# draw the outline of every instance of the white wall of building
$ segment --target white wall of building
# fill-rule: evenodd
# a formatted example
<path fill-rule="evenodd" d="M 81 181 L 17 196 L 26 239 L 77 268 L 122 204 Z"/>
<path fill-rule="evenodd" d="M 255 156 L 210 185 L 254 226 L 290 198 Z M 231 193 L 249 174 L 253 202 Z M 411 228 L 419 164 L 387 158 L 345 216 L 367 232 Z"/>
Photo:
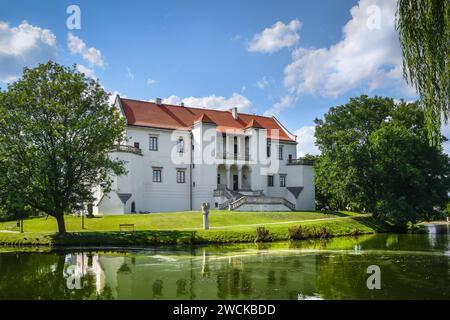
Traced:
<path fill-rule="evenodd" d="M 94 214 L 116 214 L 131 213 L 133 201 L 135 205 L 135 212 L 156 212 L 179 211 L 198 210 L 203 202 L 209 202 L 211 208 L 215 208 L 215 202 L 224 200 L 224 198 L 214 198 L 214 191 L 217 187 L 217 176 L 219 163 L 226 167 L 226 176 L 221 179 L 221 183 L 232 187 L 232 175 L 229 170 L 234 168 L 239 175 L 239 188 L 242 188 L 242 169 L 245 164 L 250 170 L 248 178 L 252 190 L 262 190 L 267 197 L 282 197 L 295 204 L 297 210 L 315 210 L 314 177 L 312 166 L 300 165 L 286 165 L 290 154 L 293 160 L 297 158 L 295 143 L 280 143 L 283 147 L 283 159 L 278 161 L 278 143 L 272 143 L 271 158 L 266 157 L 266 147 L 258 144 L 258 140 L 266 141 L 268 132 L 264 129 L 251 128 L 238 135 L 238 154 L 244 156 L 245 146 L 245 136 L 249 136 L 249 161 L 242 159 L 223 159 L 222 132 L 217 132 L 214 124 L 200 122 L 194 125 L 191 131 L 178 131 L 144 127 L 129 126 L 126 131 L 127 145 L 131 146 L 138 143 L 143 155 L 126 152 L 113 152 L 110 156 L 125 161 L 127 174 L 114 179 L 111 193 L 103 197 L 101 193 L 97 197 L 102 199 L 94 209 Z M 234 145 L 233 140 L 234 134 L 229 134 L 227 138 L 226 152 L 233 154 Z M 158 137 L 158 151 L 149 150 L 150 137 Z M 297 199 L 289 192 L 287 187 L 304 187 Z M 162 182 L 153 182 L 153 169 L 161 170 Z M 184 142 L 184 154 L 177 153 L 177 141 L 181 137 Z M 177 170 L 183 170 L 185 174 L 185 183 L 177 183 Z M 132 194 L 124 206 L 116 194 Z M 274 175 L 274 186 L 269 188 L 267 174 Z M 286 187 L 280 185 L 280 175 L 286 176 Z M 191 167 L 191 142 L 194 147 L 192 151 L 193 163 Z M 212 156 L 205 158 L 205 153 Z"/>

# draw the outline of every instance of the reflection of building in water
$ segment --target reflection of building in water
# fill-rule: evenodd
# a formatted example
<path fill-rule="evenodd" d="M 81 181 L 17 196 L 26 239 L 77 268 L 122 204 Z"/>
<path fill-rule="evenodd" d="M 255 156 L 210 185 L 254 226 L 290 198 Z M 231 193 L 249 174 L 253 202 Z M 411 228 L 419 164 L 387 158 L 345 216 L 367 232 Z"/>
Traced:
<path fill-rule="evenodd" d="M 198 255 L 189 255 L 189 253 L 164 255 L 136 255 L 128 256 L 100 255 L 93 260 L 92 266 L 86 264 L 85 258 L 81 255 L 77 257 L 77 262 L 87 270 L 91 270 L 95 275 L 100 288 L 107 286 L 111 289 L 112 296 L 117 299 L 262 299 L 266 298 L 277 299 L 297 299 L 299 293 L 309 296 L 315 295 L 316 261 L 315 255 L 299 254 L 250 253 L 235 255 L 221 255 L 211 254 L 203 251 Z"/>
<path fill-rule="evenodd" d="M 79 253 L 72 253 L 66 255 L 66 264 L 70 265 L 74 265 L 76 267 L 75 271 L 75 275 L 78 276 L 83 277 L 89 274 L 93 276 L 95 280 L 96 293 L 101 293 L 105 286 L 105 274 L 99 262 L 99 254 Z"/>

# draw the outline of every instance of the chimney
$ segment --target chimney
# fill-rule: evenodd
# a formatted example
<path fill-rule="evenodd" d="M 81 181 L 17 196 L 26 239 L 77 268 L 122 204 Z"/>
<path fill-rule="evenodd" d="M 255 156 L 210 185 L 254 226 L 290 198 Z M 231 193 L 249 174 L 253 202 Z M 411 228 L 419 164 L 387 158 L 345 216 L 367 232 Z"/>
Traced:
<path fill-rule="evenodd" d="M 184 107 L 185 106 L 183 101 L 182 103 L 181 101 L 180 106 Z"/>
<path fill-rule="evenodd" d="M 161 105 L 162 103 L 162 99 L 160 98 L 156 98 L 155 101 L 156 104 Z"/>
<path fill-rule="evenodd" d="M 234 119 L 237 120 L 238 118 L 238 116 L 237 107 L 234 107 L 228 110 L 231 112 L 231 113 Z"/>

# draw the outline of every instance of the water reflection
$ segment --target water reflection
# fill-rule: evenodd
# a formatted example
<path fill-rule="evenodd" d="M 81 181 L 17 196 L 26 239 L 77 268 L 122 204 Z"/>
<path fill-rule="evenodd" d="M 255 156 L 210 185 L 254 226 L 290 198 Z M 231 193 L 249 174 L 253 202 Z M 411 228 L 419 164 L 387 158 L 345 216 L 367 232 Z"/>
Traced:
<path fill-rule="evenodd" d="M 10 252 L 0 253 L 0 299 L 307 299 L 406 299 L 429 298 L 450 299 L 449 239 L 448 226 L 430 228 L 433 234 L 380 235 L 355 238 L 343 238 L 274 244 L 195 247 L 188 250 L 170 248 L 128 252 L 60 252 L 40 253 Z M 380 266 L 382 274 L 382 290 L 367 290 L 367 267 L 374 264 Z M 75 278 L 82 285 L 78 288 L 69 288 L 68 283 L 76 283 Z"/>

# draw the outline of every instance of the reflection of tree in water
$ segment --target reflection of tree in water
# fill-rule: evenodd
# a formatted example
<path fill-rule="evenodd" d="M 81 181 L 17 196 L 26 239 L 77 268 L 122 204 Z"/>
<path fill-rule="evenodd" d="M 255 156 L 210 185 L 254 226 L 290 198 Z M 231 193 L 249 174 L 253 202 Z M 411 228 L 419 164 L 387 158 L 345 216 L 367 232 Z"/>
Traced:
<path fill-rule="evenodd" d="M 269 289 L 273 287 L 276 283 L 275 275 L 275 271 L 273 270 L 269 270 L 267 274 L 267 286 Z"/>
<path fill-rule="evenodd" d="M 241 296 L 249 298 L 252 292 L 252 279 L 251 277 L 252 273 L 251 269 L 246 270 L 242 264 L 239 268 L 232 264 L 227 263 L 221 265 L 217 272 L 217 296 L 221 299 L 237 298 Z"/>
<path fill-rule="evenodd" d="M 280 286 L 286 286 L 287 282 L 287 271 L 285 270 L 281 270 L 280 275 Z"/>
<path fill-rule="evenodd" d="M 118 270 L 117 272 L 119 273 L 123 273 L 126 274 L 131 273 L 132 270 L 131 269 L 125 261 Z"/>
<path fill-rule="evenodd" d="M 81 277 L 82 288 L 75 290 L 68 289 L 67 280 L 64 276 L 65 269 L 69 266 L 65 264 L 65 255 L 59 254 L 45 254 L 41 253 L 35 254 L 19 253 L 21 254 L 9 253 L 4 253 L 0 255 L 1 266 L 0 279 L 0 299 L 41 299 L 45 300 L 62 299 L 107 299 L 112 298 L 107 288 L 98 295 L 96 291 L 95 278 L 92 274 L 87 274 Z"/>
<path fill-rule="evenodd" d="M 449 265 L 447 256 L 422 254 L 398 255 L 389 253 L 383 256 L 375 255 L 357 255 L 341 254 L 332 256 L 324 255 L 317 258 L 318 274 L 316 281 L 316 286 L 321 296 L 326 299 L 417 299 L 450 298 L 450 276 L 448 272 Z M 381 290 L 368 290 L 366 283 L 369 276 L 366 271 L 369 265 L 379 265 L 381 272 Z"/>
<path fill-rule="evenodd" d="M 162 297 L 163 283 L 163 281 L 161 280 L 155 280 L 152 286 L 153 295 L 153 299 L 154 298 Z"/>
<path fill-rule="evenodd" d="M 178 279 L 176 283 L 177 287 L 177 291 L 176 292 L 177 297 L 188 294 L 187 293 L 187 288 L 186 290 L 187 282 L 185 279 Z"/>

